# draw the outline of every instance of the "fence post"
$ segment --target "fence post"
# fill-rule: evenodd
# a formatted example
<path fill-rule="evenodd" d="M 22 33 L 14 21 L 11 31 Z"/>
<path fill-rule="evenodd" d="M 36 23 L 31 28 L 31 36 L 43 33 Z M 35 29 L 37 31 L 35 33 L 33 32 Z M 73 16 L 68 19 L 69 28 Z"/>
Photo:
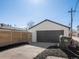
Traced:
<path fill-rule="evenodd" d="M 12 42 L 12 29 L 11 31 L 11 44 Z"/>

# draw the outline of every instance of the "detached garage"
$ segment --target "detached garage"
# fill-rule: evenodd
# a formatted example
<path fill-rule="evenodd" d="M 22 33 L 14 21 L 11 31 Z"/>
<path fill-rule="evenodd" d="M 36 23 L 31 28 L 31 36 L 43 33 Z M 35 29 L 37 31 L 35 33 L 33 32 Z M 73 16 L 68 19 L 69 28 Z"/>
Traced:
<path fill-rule="evenodd" d="M 32 42 L 54 42 L 54 43 L 59 41 L 59 37 L 60 35 L 69 36 L 69 27 L 58 23 L 47 19 L 43 21 L 30 28 L 29 29 L 30 32 L 32 32 Z"/>

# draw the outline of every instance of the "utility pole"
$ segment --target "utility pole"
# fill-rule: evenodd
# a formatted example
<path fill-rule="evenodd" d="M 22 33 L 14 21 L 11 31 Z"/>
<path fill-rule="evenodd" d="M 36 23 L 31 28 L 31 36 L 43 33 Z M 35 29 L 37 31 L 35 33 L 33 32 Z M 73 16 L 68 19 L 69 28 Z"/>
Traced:
<path fill-rule="evenodd" d="M 73 9 L 72 7 L 70 11 L 67 12 L 69 12 L 71 16 L 71 20 L 70 31 L 70 36 L 72 40 L 72 36 L 73 28 L 73 14 L 75 11 Z"/>

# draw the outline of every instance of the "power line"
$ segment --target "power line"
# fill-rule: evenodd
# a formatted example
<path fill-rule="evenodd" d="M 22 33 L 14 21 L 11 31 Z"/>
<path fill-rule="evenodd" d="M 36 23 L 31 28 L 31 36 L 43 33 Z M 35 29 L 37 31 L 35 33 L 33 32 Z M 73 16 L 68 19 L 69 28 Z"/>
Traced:
<path fill-rule="evenodd" d="M 76 12 L 79 2 L 79 0 L 77 0 L 76 4 L 75 5 L 74 9 Z"/>

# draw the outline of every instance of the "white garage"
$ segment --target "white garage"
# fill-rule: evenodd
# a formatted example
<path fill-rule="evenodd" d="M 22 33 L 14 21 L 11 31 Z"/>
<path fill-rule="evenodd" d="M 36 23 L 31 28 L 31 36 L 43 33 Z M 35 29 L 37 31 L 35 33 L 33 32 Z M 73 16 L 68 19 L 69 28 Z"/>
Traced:
<path fill-rule="evenodd" d="M 55 22 L 47 19 L 43 21 L 30 28 L 29 29 L 30 32 L 32 32 L 32 42 L 58 42 L 59 41 L 59 37 L 60 35 L 69 36 L 69 30 L 70 28 L 69 27 L 56 22 Z"/>

